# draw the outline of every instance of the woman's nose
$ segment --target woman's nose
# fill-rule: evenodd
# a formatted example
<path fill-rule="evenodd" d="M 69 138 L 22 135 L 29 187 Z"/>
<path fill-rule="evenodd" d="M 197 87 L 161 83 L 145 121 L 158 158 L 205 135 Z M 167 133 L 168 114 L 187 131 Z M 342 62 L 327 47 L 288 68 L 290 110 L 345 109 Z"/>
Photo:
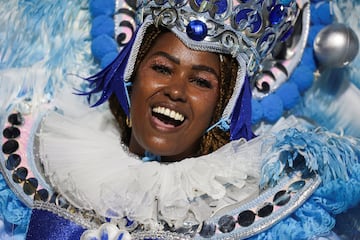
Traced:
<path fill-rule="evenodd" d="M 169 82 L 164 91 L 165 95 L 169 97 L 170 99 L 174 101 L 178 101 L 185 102 L 186 100 L 186 81 L 184 77 L 182 76 L 176 75 L 175 74 Z"/>

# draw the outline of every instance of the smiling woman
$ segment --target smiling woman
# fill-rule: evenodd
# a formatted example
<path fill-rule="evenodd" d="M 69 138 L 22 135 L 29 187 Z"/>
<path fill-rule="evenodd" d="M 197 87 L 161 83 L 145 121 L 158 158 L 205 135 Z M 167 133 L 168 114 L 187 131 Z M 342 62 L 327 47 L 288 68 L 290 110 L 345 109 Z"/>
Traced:
<path fill-rule="evenodd" d="M 131 129 L 125 124 L 125 116 L 115 96 L 111 98 L 110 103 L 112 111 L 121 123 L 123 141 L 129 145 L 129 150 L 140 156 L 144 156 L 146 151 L 161 156 L 161 161 L 177 161 L 188 157 L 202 155 L 215 150 L 229 141 L 229 134 L 214 128 L 211 133 L 205 132 L 210 126 L 220 120 L 223 111 L 232 93 L 235 80 L 237 66 L 226 56 L 214 53 L 192 50 L 187 47 L 172 33 L 168 31 L 161 31 L 153 26 L 148 28 L 146 36 L 152 35 L 152 41 L 144 42 L 136 64 L 137 68 L 132 78 L 133 84 L 131 91 L 131 109 L 130 116 L 144 116 L 144 118 L 129 118 L 132 124 Z M 224 64 L 231 64 L 232 69 Z M 206 148 L 206 141 L 211 143 Z M 218 135 L 217 140 L 214 134 Z"/>

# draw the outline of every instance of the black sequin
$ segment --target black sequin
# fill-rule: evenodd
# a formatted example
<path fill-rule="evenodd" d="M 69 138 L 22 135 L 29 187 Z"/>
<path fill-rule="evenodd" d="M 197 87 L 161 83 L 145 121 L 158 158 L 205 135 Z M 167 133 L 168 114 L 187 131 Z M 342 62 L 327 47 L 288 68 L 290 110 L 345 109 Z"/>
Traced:
<path fill-rule="evenodd" d="M 47 201 L 49 197 L 49 194 L 47 190 L 45 189 L 41 189 L 37 191 L 36 191 L 34 196 L 34 200 Z"/>
<path fill-rule="evenodd" d="M 260 217 L 266 217 L 270 215 L 273 211 L 273 205 L 269 203 L 268 203 L 260 209 L 258 211 L 257 215 Z"/>
<path fill-rule="evenodd" d="M 8 170 L 13 170 L 18 167 L 21 162 L 21 157 L 17 154 L 11 154 L 6 161 L 5 165 Z"/>
<path fill-rule="evenodd" d="M 24 182 L 27 176 L 28 172 L 29 171 L 25 168 L 23 167 L 19 167 L 21 168 L 16 169 L 13 174 L 12 177 L 14 182 L 19 183 L 23 182 L 23 180 Z"/>
<path fill-rule="evenodd" d="M 247 227 L 254 223 L 256 215 L 253 211 L 249 210 L 248 210 L 241 212 L 238 216 L 238 222 L 240 226 Z"/>
<path fill-rule="evenodd" d="M 214 235 L 216 230 L 216 226 L 213 224 L 208 224 L 204 222 L 201 230 L 199 233 L 200 235 L 201 236 L 205 238 L 209 238 L 213 236 Z"/>
<path fill-rule="evenodd" d="M 295 182 L 294 182 L 289 186 L 289 190 L 293 192 L 296 192 L 304 187 L 306 183 L 304 180 L 300 180 Z"/>
<path fill-rule="evenodd" d="M 16 138 L 20 136 L 20 130 L 16 127 L 11 126 L 6 128 L 3 131 L 3 136 L 8 139 Z"/>
<path fill-rule="evenodd" d="M 274 204 L 278 206 L 282 206 L 288 203 L 291 197 L 287 191 L 284 190 L 280 190 L 282 191 L 277 192 L 274 197 L 273 200 Z"/>
<path fill-rule="evenodd" d="M 11 154 L 18 150 L 19 146 L 19 143 L 15 140 L 10 140 L 6 141 L 2 146 L 2 149 L 3 153 L 7 154 Z"/>
<path fill-rule="evenodd" d="M 23 118 L 21 114 L 22 113 L 14 113 L 10 115 L 9 114 L 8 121 L 8 122 L 14 125 L 21 125 L 23 122 Z"/>
<path fill-rule="evenodd" d="M 227 233 L 233 231 L 235 227 L 236 222 L 234 218 L 232 216 L 228 215 L 225 215 L 221 217 L 218 222 L 220 232 Z"/>
<path fill-rule="evenodd" d="M 38 182 L 36 178 L 30 178 L 25 181 L 23 186 L 23 190 L 25 194 L 30 195 L 34 194 L 38 186 Z"/>

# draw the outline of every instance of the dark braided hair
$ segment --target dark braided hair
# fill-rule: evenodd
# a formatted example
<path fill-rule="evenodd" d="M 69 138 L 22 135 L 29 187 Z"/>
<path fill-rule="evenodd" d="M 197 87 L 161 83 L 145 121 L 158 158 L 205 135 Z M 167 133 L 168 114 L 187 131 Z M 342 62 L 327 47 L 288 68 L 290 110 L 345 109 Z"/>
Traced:
<path fill-rule="evenodd" d="M 219 82 L 220 89 L 219 98 L 211 124 L 212 125 L 218 121 L 222 116 L 222 114 L 232 94 L 235 85 L 238 67 L 236 60 L 228 55 L 222 55 L 220 59 L 220 84 Z M 229 142 L 230 136 L 229 131 L 224 131 L 216 127 L 204 134 L 201 140 L 198 155 L 204 155 L 212 152 Z M 124 144 L 128 145 L 131 137 L 131 128 L 127 127 L 126 120 L 127 116 L 122 109 L 115 95 L 112 95 L 109 100 L 109 105 L 112 113 L 115 117 L 120 127 L 122 140 Z M 155 40 L 159 35 L 161 33 L 169 30 L 158 28 L 151 24 L 147 29 L 138 53 L 134 69 L 134 75 L 136 70 L 153 44 Z M 129 93 L 131 96 L 131 89 L 129 89 Z"/>

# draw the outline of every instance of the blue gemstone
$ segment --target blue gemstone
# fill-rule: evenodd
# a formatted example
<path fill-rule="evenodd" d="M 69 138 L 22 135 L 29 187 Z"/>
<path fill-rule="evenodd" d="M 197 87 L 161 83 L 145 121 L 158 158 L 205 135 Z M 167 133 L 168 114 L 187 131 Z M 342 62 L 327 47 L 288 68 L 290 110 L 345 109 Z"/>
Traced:
<path fill-rule="evenodd" d="M 218 222 L 220 232 L 227 233 L 233 231 L 235 227 L 236 222 L 234 218 L 232 216 L 228 215 L 225 215 L 221 217 Z"/>
<path fill-rule="evenodd" d="M 284 18 L 286 14 L 286 10 L 284 6 L 280 4 L 276 5 L 275 5 L 273 9 L 271 11 L 269 15 L 269 20 L 271 24 L 275 25 L 280 23 Z"/>
<path fill-rule="evenodd" d="M 220 0 L 215 3 L 217 7 L 217 11 L 216 12 L 217 14 L 221 14 L 225 12 L 226 12 L 227 8 L 228 8 L 228 4 L 226 0 Z"/>
<path fill-rule="evenodd" d="M 242 20 L 247 20 L 248 18 L 248 13 L 252 12 L 254 10 L 250 9 L 244 9 L 240 10 L 236 15 L 235 17 L 235 21 L 238 25 Z"/>
<path fill-rule="evenodd" d="M 282 42 L 286 41 L 293 33 L 294 32 L 294 28 L 292 25 L 282 36 L 280 40 Z"/>
<path fill-rule="evenodd" d="M 251 32 L 254 33 L 258 32 L 261 28 L 262 24 L 262 19 L 259 13 L 254 11 L 253 9 L 241 9 L 235 16 L 235 22 L 238 24 L 242 24 L 241 29 L 250 28 Z"/>
<path fill-rule="evenodd" d="M 196 41 L 202 41 L 207 35 L 207 27 L 205 23 L 199 20 L 192 20 L 188 25 L 186 29 L 187 35 L 192 39 Z"/>
<path fill-rule="evenodd" d="M 205 238 L 209 238 L 213 236 L 214 235 L 216 230 L 216 226 L 213 224 L 208 224 L 204 222 L 201 230 L 199 233 L 200 235 L 201 236 Z"/>
<path fill-rule="evenodd" d="M 226 0 L 219 0 L 215 1 L 214 5 L 210 5 L 210 7 L 211 9 L 215 7 L 216 9 L 216 14 L 221 14 L 225 12 L 226 12 L 226 11 L 228 7 L 228 1 Z M 211 1 L 209 0 L 195 0 L 196 3 L 199 8 L 200 6 L 204 1 L 209 2 Z M 212 4 L 211 2 L 210 4 Z"/>
<path fill-rule="evenodd" d="M 6 165 L 5 163 L 7 169 L 9 170 L 13 170 L 18 167 L 21 161 L 21 157 L 17 154 L 11 154 L 6 161 Z"/>

